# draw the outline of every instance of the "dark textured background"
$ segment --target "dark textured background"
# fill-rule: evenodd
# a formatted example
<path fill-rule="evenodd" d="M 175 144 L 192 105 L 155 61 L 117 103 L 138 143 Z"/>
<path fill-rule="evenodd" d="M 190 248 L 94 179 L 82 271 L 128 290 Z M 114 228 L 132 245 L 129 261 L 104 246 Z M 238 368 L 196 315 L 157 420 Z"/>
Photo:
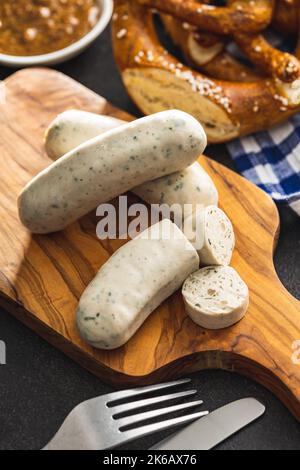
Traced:
<path fill-rule="evenodd" d="M 42 447 L 52 436 L 68 412 L 77 404 L 86 399 L 109 392 L 111 388 L 73 362 L 33 333 L 4 311 L 0 313 L 0 339 L 7 343 L 7 365 L 0 367 L 0 449 L 37 449 Z M 221 371 L 205 371 L 194 375 L 192 384 L 198 391 L 198 397 L 205 401 L 205 408 L 212 410 L 235 399 L 250 396 L 256 397 L 265 403 L 267 410 L 264 417 L 218 447 L 220 449 L 300 449 L 300 426 L 278 400 L 268 391 L 251 381 L 238 375 Z M 124 90 L 112 57 L 109 33 L 107 30 L 94 45 L 79 57 L 57 68 L 108 99 L 115 105 L 137 115 L 137 112 Z M 276 269 L 283 283 L 293 295 L 300 298 L 300 220 L 290 211 L 284 209 L 281 213 L 281 234 L 275 260 Z M 234 169 L 224 147 L 208 147 L 206 154 Z M 145 438 L 125 447 L 129 449 L 147 449 L 167 433 Z M 0 66 L 0 79 L 4 79 L 14 71 Z"/>

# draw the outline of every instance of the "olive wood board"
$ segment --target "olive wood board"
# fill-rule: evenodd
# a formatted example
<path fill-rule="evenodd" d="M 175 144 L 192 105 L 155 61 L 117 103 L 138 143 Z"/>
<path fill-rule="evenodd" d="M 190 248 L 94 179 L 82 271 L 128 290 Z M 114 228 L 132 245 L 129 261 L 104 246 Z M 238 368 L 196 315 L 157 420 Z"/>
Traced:
<path fill-rule="evenodd" d="M 241 373 L 263 384 L 282 400 L 298 420 L 300 420 L 300 366 L 292 361 L 293 343 L 300 338 L 300 303 L 288 293 L 277 277 L 273 263 L 273 253 L 279 230 L 279 218 L 276 206 L 267 195 L 248 181 L 214 161 L 202 156 L 199 161 L 212 177 L 219 191 L 221 205 L 233 222 L 237 243 L 232 264 L 250 287 L 250 307 L 244 319 L 232 327 L 217 331 L 201 329 L 186 316 L 180 292 L 175 293 L 156 310 L 126 345 L 114 351 L 103 351 L 92 348 L 81 339 L 76 327 L 74 314 L 79 298 L 100 267 L 125 240 L 98 240 L 95 230 L 97 219 L 93 212 L 61 232 L 49 235 L 31 235 L 19 222 L 17 212 L 17 196 L 24 185 L 50 162 L 43 148 L 43 135 L 50 121 L 59 113 L 67 109 L 76 108 L 131 120 L 129 115 L 115 108 L 104 99 L 66 76 L 53 70 L 38 68 L 19 71 L 6 80 L 6 104 L 0 105 L 0 146 L 1 150 L 0 209 L 1 213 L 0 256 L 0 304 L 34 331 L 103 380 L 119 388 L 162 381 L 210 368 L 224 369 Z M 131 194 L 130 201 L 138 200 Z"/>

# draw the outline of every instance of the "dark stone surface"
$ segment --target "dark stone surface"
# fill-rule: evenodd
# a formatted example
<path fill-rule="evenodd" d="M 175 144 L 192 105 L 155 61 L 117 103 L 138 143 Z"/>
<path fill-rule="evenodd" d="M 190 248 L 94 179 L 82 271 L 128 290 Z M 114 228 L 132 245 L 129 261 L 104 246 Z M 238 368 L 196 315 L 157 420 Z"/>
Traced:
<path fill-rule="evenodd" d="M 68 412 L 77 404 L 86 399 L 109 392 L 111 388 L 87 372 L 37 336 L 5 312 L 1 310 L 0 321 L 0 339 L 7 343 L 7 365 L 0 366 L 0 449 L 37 449 L 42 447 L 52 436 Z M 240 376 L 221 371 L 206 371 L 193 375 L 192 387 L 198 390 L 197 396 L 205 401 L 205 408 L 212 410 L 228 402 L 242 397 L 253 396 L 263 401 L 267 408 L 265 416 L 232 438 L 220 445 L 219 449 L 300 449 L 300 426 L 279 401 L 264 388 L 249 380 Z M 137 114 L 137 111 L 126 94 L 113 61 L 108 30 L 89 50 L 75 59 L 57 68 L 105 97 L 117 106 Z M 300 220 L 291 211 L 283 210 L 281 214 L 281 234 L 275 260 L 276 269 L 283 283 L 292 294 L 300 299 Z M 209 148 L 206 153 L 229 167 L 233 166 L 223 146 Z M 167 433 L 158 436 L 145 438 L 125 447 L 132 449 L 147 449 Z M 14 71 L 0 66 L 0 79 L 3 79 Z"/>

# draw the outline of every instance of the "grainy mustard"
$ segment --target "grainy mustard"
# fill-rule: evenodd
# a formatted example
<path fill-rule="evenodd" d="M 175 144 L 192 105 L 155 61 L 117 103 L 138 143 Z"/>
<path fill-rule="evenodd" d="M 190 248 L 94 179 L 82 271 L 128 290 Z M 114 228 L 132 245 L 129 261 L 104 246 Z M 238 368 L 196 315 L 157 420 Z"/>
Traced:
<path fill-rule="evenodd" d="M 100 15 L 99 3 L 95 0 L 1 0 L 0 5 L 0 53 L 22 56 L 30 56 L 53 52 L 65 48 L 78 40 L 90 31 L 95 25 Z"/>

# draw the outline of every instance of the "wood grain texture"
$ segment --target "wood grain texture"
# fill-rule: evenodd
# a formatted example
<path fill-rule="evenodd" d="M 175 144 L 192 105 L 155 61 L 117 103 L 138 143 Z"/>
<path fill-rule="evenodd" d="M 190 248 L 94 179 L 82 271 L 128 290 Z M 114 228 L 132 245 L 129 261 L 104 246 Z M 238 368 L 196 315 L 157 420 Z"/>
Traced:
<path fill-rule="evenodd" d="M 114 108 L 103 99 L 62 74 L 46 69 L 29 69 L 18 72 L 6 80 L 7 90 L 7 104 L 1 105 L 0 122 L 0 144 L 1 148 L 0 211 L 1 230 L 0 257 L 0 302 L 6 309 L 48 341 L 62 350 L 96 375 L 118 387 L 150 383 L 184 375 L 201 369 L 218 368 L 239 372 L 263 384 L 277 395 L 300 421 L 300 366 L 292 363 L 292 343 L 300 338 L 300 303 L 287 292 L 278 279 L 273 264 L 273 249 L 278 235 L 279 219 L 276 207 L 270 198 L 249 182 L 212 160 L 201 157 L 200 162 L 213 178 L 219 190 L 221 206 L 233 221 L 237 239 L 237 246 L 232 264 L 249 284 L 251 303 L 246 317 L 235 326 L 219 331 L 207 331 L 195 325 L 185 314 L 181 294 L 176 293 L 151 315 L 135 336 L 123 347 L 114 351 L 100 351 L 89 346 L 80 339 L 74 320 L 74 313 L 79 297 L 99 268 L 123 241 L 114 240 L 101 242 L 95 236 L 96 216 L 90 214 L 60 233 L 44 236 L 32 235 L 19 223 L 16 204 L 18 194 L 24 185 L 39 171 L 50 163 L 43 149 L 43 133 L 52 119 L 65 109 L 76 108 L 131 119 L 127 114 Z"/>

